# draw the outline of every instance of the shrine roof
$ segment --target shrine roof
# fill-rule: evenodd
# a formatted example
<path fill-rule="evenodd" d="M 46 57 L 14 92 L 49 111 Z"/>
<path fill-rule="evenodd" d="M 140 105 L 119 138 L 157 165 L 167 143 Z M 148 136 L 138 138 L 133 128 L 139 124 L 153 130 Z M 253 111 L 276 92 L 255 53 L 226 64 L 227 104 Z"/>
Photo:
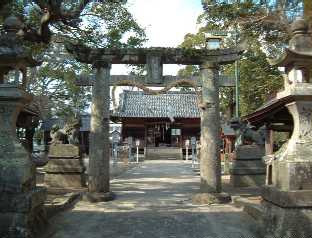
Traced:
<path fill-rule="evenodd" d="M 124 91 L 121 95 L 120 99 L 120 103 L 118 108 L 112 115 L 113 118 L 170 118 L 171 116 L 175 118 L 200 118 L 200 111 L 197 104 L 197 94 L 194 92 L 182 92 L 176 91 L 168 92 L 165 94 L 154 95 L 136 91 Z"/>

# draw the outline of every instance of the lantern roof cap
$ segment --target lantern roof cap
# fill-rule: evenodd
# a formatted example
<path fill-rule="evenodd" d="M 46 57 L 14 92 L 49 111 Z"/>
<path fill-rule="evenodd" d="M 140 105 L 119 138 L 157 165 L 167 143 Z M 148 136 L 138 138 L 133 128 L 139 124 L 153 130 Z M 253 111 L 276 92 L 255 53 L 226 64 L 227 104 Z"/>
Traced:
<path fill-rule="evenodd" d="M 275 59 L 269 59 L 270 64 L 279 67 L 283 66 L 287 67 L 287 66 L 295 64 L 296 62 L 300 62 L 304 61 L 308 64 L 312 64 L 312 36 L 309 30 L 307 21 L 302 18 L 298 18 L 291 24 L 292 36 L 289 42 L 289 47 L 285 49 L 285 51 L 279 58 Z"/>
<path fill-rule="evenodd" d="M 16 32 L 22 29 L 23 28 L 23 24 L 21 20 L 15 16 L 10 16 L 6 18 L 3 25 L 5 30 L 8 31 L 14 31 Z"/>

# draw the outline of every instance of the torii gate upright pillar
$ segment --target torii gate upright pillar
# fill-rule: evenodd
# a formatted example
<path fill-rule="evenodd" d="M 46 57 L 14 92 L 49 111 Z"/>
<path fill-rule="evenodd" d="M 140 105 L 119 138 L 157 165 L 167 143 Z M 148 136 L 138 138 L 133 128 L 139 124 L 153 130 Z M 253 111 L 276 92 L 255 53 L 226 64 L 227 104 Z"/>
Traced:
<path fill-rule="evenodd" d="M 202 193 L 217 193 L 221 192 L 221 169 L 219 140 L 217 139 L 220 135 L 220 126 L 219 103 L 218 67 L 218 64 L 211 62 L 206 62 L 201 65 L 202 96 L 202 102 L 200 106 L 201 110 L 201 132 L 200 167 L 200 176 L 201 180 L 200 189 Z"/>
<path fill-rule="evenodd" d="M 89 180 L 88 189 L 90 193 L 102 193 L 106 194 L 110 192 L 110 181 L 109 168 L 110 164 L 109 141 L 109 117 L 110 95 L 110 89 L 109 85 L 111 64 L 107 62 L 96 61 L 93 65 L 96 71 L 95 83 L 92 90 L 91 122 L 90 142 L 89 169 Z"/>

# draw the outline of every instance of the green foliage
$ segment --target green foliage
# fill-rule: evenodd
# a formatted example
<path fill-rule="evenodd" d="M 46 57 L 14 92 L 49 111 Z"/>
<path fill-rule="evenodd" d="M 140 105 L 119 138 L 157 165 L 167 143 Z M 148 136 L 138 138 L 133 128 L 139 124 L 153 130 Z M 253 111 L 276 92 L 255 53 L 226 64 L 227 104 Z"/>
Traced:
<path fill-rule="evenodd" d="M 123 4 L 117 3 L 94 3 L 81 15 L 82 21 L 81 27 L 77 29 L 72 29 L 71 34 L 73 34 L 73 39 L 77 41 L 91 46 L 102 47 L 128 47 L 128 48 L 141 46 L 146 40 L 145 32 L 136 22 L 131 14 Z"/>
<path fill-rule="evenodd" d="M 85 65 L 80 64 L 71 58 L 71 56 L 67 54 L 58 54 L 60 53 L 57 49 L 58 46 L 62 49 L 61 45 L 56 45 L 52 44 L 49 50 L 45 55 L 45 60 L 41 67 L 31 70 L 30 76 L 30 80 L 28 84 L 28 90 L 33 94 L 39 98 L 45 97 L 44 98 L 48 99 L 45 103 L 49 104 L 41 106 L 47 110 L 42 110 L 42 117 L 45 118 L 55 116 L 65 117 L 74 115 L 87 109 L 90 103 L 91 97 L 91 92 L 90 87 L 79 87 L 75 85 L 75 81 L 79 72 L 83 71 L 88 72 L 91 76 L 91 68 Z"/>
<path fill-rule="evenodd" d="M 240 31 L 241 36 L 250 41 L 256 39 L 256 41 L 260 40 L 263 45 L 267 47 L 267 54 L 274 56 L 280 53 L 281 50 L 288 42 L 290 34 L 290 29 L 289 24 L 297 15 L 302 15 L 303 9 L 303 0 L 293 0 L 289 1 L 281 0 L 219 0 L 204 0 L 202 1 L 205 12 L 199 18 L 199 23 L 204 23 L 206 28 L 209 30 L 213 29 L 232 30 L 236 28 Z"/>
<path fill-rule="evenodd" d="M 179 76 L 187 78 L 188 77 L 194 76 L 198 76 L 199 74 L 199 67 L 197 66 L 191 65 L 189 65 L 185 67 L 184 68 L 179 70 L 178 73 Z"/>
<path fill-rule="evenodd" d="M 197 34 L 193 34 L 189 33 L 185 35 L 184 40 L 180 46 L 180 47 L 185 48 L 204 48 L 206 44 L 205 39 L 206 41 L 205 35 L 203 31 L 203 28 L 201 28 L 199 32 Z"/>
<path fill-rule="evenodd" d="M 74 20 L 74 24 L 69 24 L 69 21 L 63 20 L 53 21 L 49 27 L 53 34 L 51 41 L 47 44 L 34 44 L 30 42 L 24 42 L 29 45 L 31 51 L 35 57 L 43 58 L 43 64 L 35 69 L 30 70 L 27 90 L 34 94 L 37 102 L 46 105 L 40 105 L 42 117 L 60 116 L 63 117 L 71 116 L 76 113 L 85 111 L 89 106 L 91 99 L 91 87 L 79 87 L 74 84 L 76 79 L 82 71 L 91 76 L 93 72 L 91 66 L 81 64 L 73 59 L 64 49 L 64 42 L 68 41 L 81 43 L 93 47 L 123 47 L 132 48 L 140 46 L 146 41 L 146 37 L 144 29 L 139 26 L 131 14 L 127 9 L 123 1 L 95 1 L 90 1 L 78 17 Z M 0 7 L 0 27 L 6 17 L 12 15 L 18 16 L 25 24 L 28 28 L 38 32 L 40 28 L 43 14 L 42 7 L 35 3 L 45 1 L 25 0 L 1 0 Z M 69 0 L 63 0 L 63 10 L 70 10 L 76 8 L 81 1 Z"/>
<path fill-rule="evenodd" d="M 258 50 L 259 51 L 248 51 L 240 61 L 240 107 L 241 115 L 245 115 L 250 113 L 259 108 L 262 104 L 275 95 L 275 93 L 281 89 L 283 85 L 283 80 L 281 76 L 276 67 L 271 67 L 267 61 L 266 56 L 262 51 Z"/>
<path fill-rule="evenodd" d="M 278 91 L 282 89 L 283 83 L 282 77 L 276 68 L 269 65 L 267 61 L 267 57 L 275 57 L 279 55 L 287 44 L 291 34 L 290 29 L 290 22 L 297 16 L 303 13 L 303 0 L 284 1 L 276 0 L 269 1 L 263 0 L 202 0 L 204 11 L 198 18 L 198 23 L 200 28 L 196 34 L 189 34 L 185 35 L 184 42 L 179 46 L 189 48 L 205 48 L 205 34 L 219 31 L 225 33 L 223 41 L 223 47 L 235 47 L 237 44 L 243 46 L 246 50 L 239 63 L 239 73 L 240 79 L 239 83 L 240 99 L 240 115 L 245 115 L 252 112 L 263 104 L 267 99 L 271 97 Z M 233 105 L 233 89 L 229 88 L 221 88 L 220 91 L 221 110 L 226 114 Z M 227 75 L 235 77 L 234 65 L 229 65 L 221 68 L 221 73 Z M 198 74 L 198 69 L 193 69 L 189 66 L 179 71 L 180 75 L 190 76 L 194 74 Z"/>

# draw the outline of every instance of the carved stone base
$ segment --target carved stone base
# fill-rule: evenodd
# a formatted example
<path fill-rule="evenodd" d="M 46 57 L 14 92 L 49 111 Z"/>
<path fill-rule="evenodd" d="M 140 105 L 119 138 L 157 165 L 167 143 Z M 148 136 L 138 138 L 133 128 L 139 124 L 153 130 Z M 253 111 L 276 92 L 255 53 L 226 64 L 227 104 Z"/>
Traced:
<path fill-rule="evenodd" d="M 43 204 L 46 197 L 46 190 L 42 188 L 36 188 L 35 166 L 25 148 L 21 145 L 16 137 L 16 122 L 18 114 L 25 104 L 31 102 L 31 96 L 27 93 L 16 86 L 0 84 L 0 238 L 30 238 L 34 232 L 38 227 L 39 223 L 44 220 L 44 213 Z"/>
<path fill-rule="evenodd" d="M 261 186 L 264 184 L 265 184 L 266 175 L 262 174 L 258 175 L 257 174 L 251 175 L 237 175 L 232 174 L 230 178 L 230 182 L 233 187 L 254 187 Z"/>
<path fill-rule="evenodd" d="M 49 157 L 54 158 L 75 158 L 80 157 L 80 150 L 79 146 L 77 146 L 69 144 L 54 144 L 49 147 Z"/>
<path fill-rule="evenodd" d="M 311 208 L 312 206 L 312 190 L 304 190 L 284 191 L 280 190 L 273 186 L 264 186 L 262 189 L 262 197 L 267 201 L 277 205 L 280 207 L 289 208 L 307 208 L 305 207 Z"/>
<path fill-rule="evenodd" d="M 74 145 L 66 144 L 56 144 L 50 146 L 49 156 L 49 160 L 48 164 L 44 168 L 45 174 L 44 178 L 44 182 L 48 187 L 57 188 L 81 188 L 86 186 L 86 177 L 84 172 L 85 170 L 82 159 L 80 158 L 80 154 L 79 147 Z"/>
<path fill-rule="evenodd" d="M 291 237 L 310 238 L 312 233 L 312 208 L 282 208 L 270 202 L 265 201 L 263 202 L 264 212 L 264 222 L 263 220 L 265 231 L 265 238 L 287 237 Z"/>
<path fill-rule="evenodd" d="M 43 206 L 44 202 L 46 198 L 46 188 L 37 188 L 27 193 L 13 194 L 2 194 L 0 201 L 0 238 L 27 238 L 32 237 L 35 232 L 44 225 L 46 225 L 47 219 L 46 221 L 45 212 Z"/>
<path fill-rule="evenodd" d="M 44 178 L 45 183 L 48 187 L 59 188 L 81 188 L 86 186 L 86 179 L 83 174 L 54 174 L 46 173 L 45 176 L 45 180 Z"/>
<path fill-rule="evenodd" d="M 265 178 L 266 170 L 264 162 L 262 161 L 262 157 L 264 154 L 264 148 L 257 145 L 243 145 L 237 147 L 235 153 L 235 160 L 233 160 L 232 168 L 230 170 L 230 181 L 233 187 L 238 187 L 261 186 L 265 184 Z"/>
<path fill-rule="evenodd" d="M 285 160 L 279 161 L 277 160 L 272 162 L 272 178 L 271 178 L 273 185 L 282 190 L 292 191 L 293 190 L 312 190 L 312 161 L 293 161 Z M 306 154 L 305 158 L 310 154 Z"/>

